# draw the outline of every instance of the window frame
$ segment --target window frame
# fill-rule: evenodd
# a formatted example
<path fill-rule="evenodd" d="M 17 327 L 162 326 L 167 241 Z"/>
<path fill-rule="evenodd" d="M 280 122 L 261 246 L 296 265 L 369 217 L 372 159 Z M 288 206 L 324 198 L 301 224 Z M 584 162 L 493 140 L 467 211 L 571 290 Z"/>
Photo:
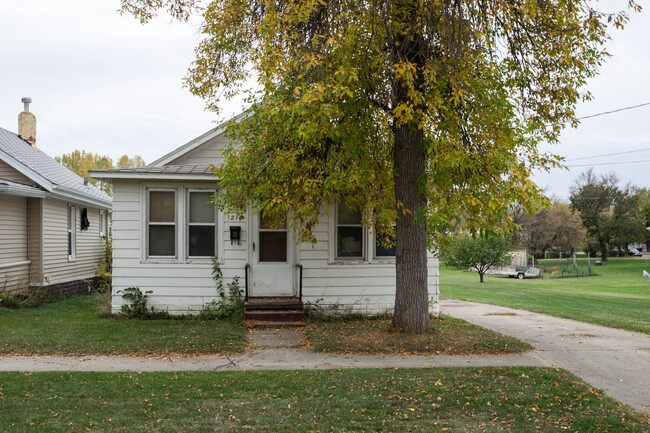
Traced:
<path fill-rule="evenodd" d="M 213 258 L 218 259 L 220 255 L 218 250 L 219 228 L 219 223 L 218 214 L 216 206 L 213 206 L 214 212 L 214 219 L 213 223 L 191 223 L 190 218 L 191 194 L 195 192 L 209 192 L 216 196 L 219 191 L 215 188 L 189 187 L 185 189 L 185 225 L 184 235 L 185 259 L 189 261 L 192 260 L 211 259 Z M 214 256 L 194 256 L 190 255 L 190 238 L 189 234 L 190 226 L 214 227 Z"/>
<path fill-rule="evenodd" d="M 341 203 L 337 201 L 334 211 L 335 222 L 334 227 L 334 257 L 336 262 L 362 262 L 367 261 L 368 255 L 368 249 L 366 244 L 368 238 L 367 233 L 367 228 L 363 220 L 363 212 L 361 212 L 361 220 L 359 224 L 339 224 L 339 211 Z M 339 238 L 339 227 L 360 227 L 361 231 L 361 256 L 339 256 L 338 252 Z"/>
<path fill-rule="evenodd" d="M 179 221 L 178 202 L 179 199 L 178 188 L 154 187 L 147 187 L 145 192 L 146 202 L 145 228 L 146 232 L 145 241 L 145 255 L 146 259 L 160 259 L 173 260 L 178 259 L 179 255 L 178 228 Z M 174 193 L 174 203 L 173 207 L 174 211 L 174 223 L 162 222 L 150 222 L 150 192 L 170 192 Z M 174 226 L 174 255 L 151 255 L 149 250 L 150 248 L 150 229 L 151 225 L 160 226 Z"/>
<path fill-rule="evenodd" d="M 372 243 L 370 247 L 372 253 L 372 257 L 371 261 L 378 262 L 376 261 L 387 262 L 394 262 L 397 255 L 383 255 L 381 256 L 376 254 L 378 243 L 376 233 L 373 232 L 371 237 L 372 239 Z M 397 225 L 393 224 L 393 228 Z"/>
<path fill-rule="evenodd" d="M 67 250 L 68 254 L 68 260 L 73 262 L 76 258 L 76 227 L 77 219 L 76 210 L 77 206 L 73 204 L 69 204 L 67 207 L 67 219 L 68 223 L 67 240 L 68 246 Z"/>
<path fill-rule="evenodd" d="M 101 238 L 108 235 L 107 234 L 108 230 L 107 229 L 107 212 L 104 210 L 100 209 L 99 212 L 99 237 Z"/>

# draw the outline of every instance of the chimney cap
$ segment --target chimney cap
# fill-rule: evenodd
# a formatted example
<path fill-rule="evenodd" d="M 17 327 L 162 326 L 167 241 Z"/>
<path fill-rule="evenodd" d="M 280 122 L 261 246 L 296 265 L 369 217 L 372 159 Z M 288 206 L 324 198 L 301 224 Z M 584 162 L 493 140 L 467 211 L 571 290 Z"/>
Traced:
<path fill-rule="evenodd" d="M 22 103 L 31 103 L 32 101 L 33 100 L 29 97 L 23 97 L 21 100 Z"/>

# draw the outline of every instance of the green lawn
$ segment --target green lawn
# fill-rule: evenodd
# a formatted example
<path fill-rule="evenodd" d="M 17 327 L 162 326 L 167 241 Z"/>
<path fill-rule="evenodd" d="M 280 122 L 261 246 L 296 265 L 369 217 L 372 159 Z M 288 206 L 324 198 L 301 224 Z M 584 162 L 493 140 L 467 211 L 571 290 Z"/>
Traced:
<path fill-rule="evenodd" d="M 465 321 L 444 316 L 440 319 L 433 319 L 431 331 L 411 336 L 390 330 L 390 320 L 379 319 L 367 320 L 362 319 L 327 322 L 317 321 L 310 323 L 305 332 L 309 340 L 312 350 L 326 352 L 372 354 L 436 354 L 459 355 L 487 355 L 520 353 L 534 349 L 530 344 L 469 323 Z"/>
<path fill-rule="evenodd" d="M 650 280 L 641 277 L 644 269 L 650 271 L 650 261 L 642 259 L 628 258 L 608 259 L 602 266 L 593 268 L 599 275 L 589 277 L 556 279 L 529 279 L 521 280 L 491 276 L 486 276 L 484 284 L 480 284 L 476 273 L 448 268 L 441 264 L 439 277 L 441 298 L 446 299 L 452 298 L 500 305 L 534 311 L 571 319 L 646 333 L 650 333 Z"/>
<path fill-rule="evenodd" d="M 0 432 L 41 432 L 204 432 L 213 431 L 314 432 L 381 431 L 398 432 L 555 432 L 564 430 L 578 432 L 648 432 L 650 425 L 641 415 L 603 395 L 574 376 L 561 370 L 537 368 L 438 368 L 434 369 L 371 369 L 300 371 L 139 373 L 0 373 Z"/>
<path fill-rule="evenodd" d="M 222 321 L 190 319 L 180 320 L 138 320 L 104 317 L 99 313 L 101 299 L 97 294 L 63 300 L 38 307 L 15 310 L 0 308 L 0 354 L 130 354 L 151 355 L 163 353 L 170 354 L 199 354 L 231 352 L 243 352 L 246 347 L 246 331 L 244 327 Z"/>

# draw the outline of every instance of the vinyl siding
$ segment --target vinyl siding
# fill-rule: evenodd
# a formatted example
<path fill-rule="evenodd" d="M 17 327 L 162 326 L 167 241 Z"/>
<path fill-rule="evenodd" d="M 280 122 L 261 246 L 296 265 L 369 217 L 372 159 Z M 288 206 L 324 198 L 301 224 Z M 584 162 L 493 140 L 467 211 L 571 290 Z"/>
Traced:
<path fill-rule="evenodd" d="M 75 259 L 69 261 L 67 246 L 67 235 L 68 225 L 67 216 L 68 202 L 49 198 L 43 201 L 43 272 L 45 281 L 49 284 L 94 276 L 97 265 L 103 260 L 103 241 L 99 236 L 99 209 L 87 207 L 90 226 L 88 230 L 80 231 L 80 211 L 83 206 L 76 204 L 76 222 L 75 226 L 76 242 L 76 250 Z"/>
<path fill-rule="evenodd" d="M 177 246 L 182 253 L 179 259 L 147 259 L 145 255 L 146 235 L 146 187 L 178 188 L 177 200 L 181 200 L 185 188 L 194 184 L 177 185 L 166 183 L 116 180 L 113 187 L 114 195 L 113 220 L 113 311 L 118 313 L 124 301 L 119 292 L 129 287 L 139 287 L 143 292 L 151 289 L 149 304 L 158 310 L 166 310 L 172 313 L 191 313 L 199 311 L 204 304 L 216 297 L 215 283 L 212 278 L 212 266 L 209 260 L 184 260 L 180 243 L 185 242 L 183 203 L 178 203 Z M 393 308 L 395 289 L 395 267 L 393 261 L 384 259 L 371 262 L 337 262 L 332 256 L 330 245 L 334 241 L 327 213 L 323 214 L 315 231 L 317 244 L 306 243 L 296 246 L 296 262 L 303 264 L 303 298 L 305 302 L 318 304 L 336 311 L 354 311 L 371 314 L 384 312 Z M 224 284 L 228 284 L 234 276 L 239 276 L 242 290 L 244 286 L 244 267 L 253 258 L 250 247 L 251 219 L 250 212 L 243 220 L 220 214 L 217 254 L 224 277 Z M 437 300 L 438 286 L 438 259 L 430 255 L 429 262 L 429 295 Z M 241 245 L 229 241 L 229 228 L 233 224 L 241 227 Z"/>
<path fill-rule="evenodd" d="M 21 173 L 16 170 L 5 162 L 0 160 L 0 179 L 3 179 L 22 184 L 31 186 L 33 183 L 30 179 Z"/>
<path fill-rule="evenodd" d="M 2 265 L 6 265 L 28 261 L 27 214 L 27 198 L 8 195 L 0 194 L 0 290 L 13 290 L 21 286 L 26 286 L 29 282 L 29 264 L 15 265 L 4 267 Z"/>
<path fill-rule="evenodd" d="M 222 134 L 204 143 L 192 151 L 179 157 L 169 164 L 203 164 L 210 163 L 219 166 L 224 160 L 221 151 L 223 147 L 228 141 L 223 134 Z"/>
<path fill-rule="evenodd" d="M 138 287 L 143 291 L 153 290 L 149 304 L 158 310 L 165 310 L 175 314 L 186 314 L 199 311 L 204 304 L 216 298 L 215 282 L 212 278 L 212 265 L 210 259 L 184 259 L 185 243 L 185 188 L 197 189 L 202 188 L 216 189 L 216 183 L 186 183 L 181 186 L 162 182 L 139 182 L 116 180 L 113 186 L 114 197 L 113 218 L 113 311 L 118 313 L 124 301 L 119 292 L 129 287 Z M 180 259 L 147 259 L 146 254 L 146 191 L 147 187 L 156 188 L 176 188 L 177 211 L 176 242 Z M 228 223 L 224 225 L 222 213 L 219 217 L 218 227 L 222 227 L 217 236 L 217 254 L 224 277 L 224 284 L 229 283 L 235 275 L 240 276 L 242 288 L 246 261 L 246 234 L 242 232 L 242 246 L 230 245 Z M 238 225 L 245 226 L 245 222 L 237 221 Z"/>

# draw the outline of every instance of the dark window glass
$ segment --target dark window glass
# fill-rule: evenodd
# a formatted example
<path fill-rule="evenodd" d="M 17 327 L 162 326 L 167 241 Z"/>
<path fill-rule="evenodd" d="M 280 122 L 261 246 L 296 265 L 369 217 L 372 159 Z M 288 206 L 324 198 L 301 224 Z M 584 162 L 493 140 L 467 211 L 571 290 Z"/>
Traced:
<path fill-rule="evenodd" d="M 149 256 L 175 256 L 175 226 L 171 225 L 149 225 Z"/>
<path fill-rule="evenodd" d="M 174 210 L 175 204 L 175 193 L 172 191 L 150 191 L 150 209 L 149 222 L 175 222 L 175 214 Z"/>
<path fill-rule="evenodd" d="M 259 234 L 260 245 L 259 246 L 259 262 L 287 262 L 287 235 L 286 231 L 261 231 Z"/>
<path fill-rule="evenodd" d="M 337 257 L 363 257 L 362 250 L 363 233 L 362 227 L 355 227 L 339 226 L 337 229 Z"/>
<path fill-rule="evenodd" d="M 190 226 L 188 231 L 189 239 L 189 256 L 200 257 L 211 257 L 215 255 L 215 225 L 210 226 Z"/>

